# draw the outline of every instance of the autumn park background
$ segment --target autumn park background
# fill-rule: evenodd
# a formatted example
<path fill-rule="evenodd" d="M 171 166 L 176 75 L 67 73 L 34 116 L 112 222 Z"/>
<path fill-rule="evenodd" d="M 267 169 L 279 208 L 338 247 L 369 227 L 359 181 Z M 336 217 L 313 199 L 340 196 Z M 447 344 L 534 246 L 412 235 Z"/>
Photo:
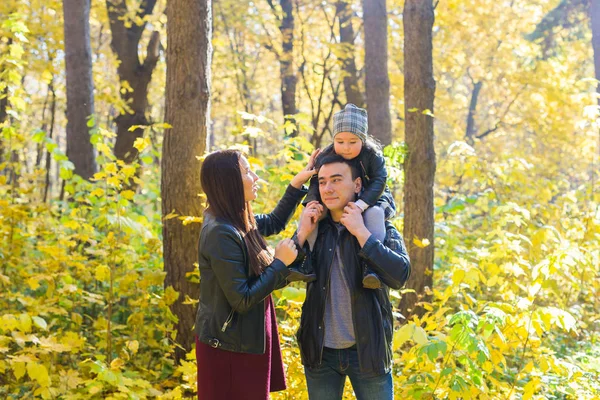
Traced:
<path fill-rule="evenodd" d="M 201 156 L 210 150 L 235 146 L 244 149 L 263 181 L 255 210 L 271 210 L 293 173 L 301 169 L 312 149 L 330 144 L 332 114 L 349 102 L 368 108 L 370 133 L 385 145 L 389 178 L 400 211 L 393 222 L 404 233 L 414 270 L 405 290 L 390 292 L 396 307 L 394 387 L 398 399 L 600 399 L 600 131 L 597 84 L 600 73 L 600 1 L 592 0 L 91 0 L 3 0 L 0 4 L 0 399 L 169 399 L 194 398 L 196 391 L 192 328 L 199 276 L 195 266 L 203 203 L 199 179 Z M 295 336 L 305 289 L 300 283 L 274 293 L 289 387 L 273 399 L 307 399 Z M 294 221 L 272 243 L 294 231 Z"/>

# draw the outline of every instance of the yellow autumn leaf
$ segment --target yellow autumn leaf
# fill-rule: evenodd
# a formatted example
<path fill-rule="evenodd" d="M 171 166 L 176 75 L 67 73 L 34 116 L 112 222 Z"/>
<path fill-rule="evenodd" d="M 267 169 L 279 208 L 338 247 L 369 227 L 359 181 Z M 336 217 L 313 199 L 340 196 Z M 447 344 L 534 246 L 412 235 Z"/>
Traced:
<path fill-rule="evenodd" d="M 540 386 L 540 381 L 538 377 L 534 376 L 533 376 L 529 382 L 527 383 L 523 389 L 524 392 L 522 398 L 523 400 L 527 400 L 532 399 L 534 394 L 536 393 Z"/>
<path fill-rule="evenodd" d="M 413 239 L 413 243 L 418 247 L 420 248 L 424 248 L 430 245 L 430 241 L 426 238 L 420 239 L 415 236 Z"/>
<path fill-rule="evenodd" d="M 163 220 L 169 220 L 175 218 L 176 218 L 180 215 L 176 213 L 175 213 L 174 209 L 173 211 L 164 217 L 163 216 Z"/>
<path fill-rule="evenodd" d="M 126 178 L 129 178 L 135 175 L 136 171 L 136 167 L 132 165 L 125 165 L 121 170 L 121 171 Z"/>
<path fill-rule="evenodd" d="M 182 225 L 185 226 L 186 226 L 193 223 L 202 223 L 203 221 L 203 217 L 196 217 L 190 216 L 186 216 L 184 217 L 180 217 L 178 218 L 182 221 Z"/>
<path fill-rule="evenodd" d="M 128 349 L 134 354 L 136 354 L 138 351 L 139 347 L 139 343 L 137 340 L 133 340 L 131 341 L 127 341 L 127 343 L 126 344 Z"/>
<path fill-rule="evenodd" d="M 40 287 L 39 280 L 35 277 L 31 277 L 27 279 L 27 283 L 28 285 L 31 290 L 35 290 Z"/>
<path fill-rule="evenodd" d="M 19 328 L 22 332 L 27 333 L 31 331 L 32 329 L 32 320 L 30 315 L 25 313 L 23 313 L 19 315 Z"/>
<path fill-rule="evenodd" d="M 30 378 L 38 382 L 42 386 L 50 386 L 50 378 L 47 370 L 45 366 L 41 364 L 35 362 L 31 362 L 27 364 L 27 372 Z"/>
<path fill-rule="evenodd" d="M 151 144 L 150 138 L 148 137 L 141 137 L 136 139 L 133 145 L 133 147 L 137 149 L 140 153 L 147 147 Z"/>
<path fill-rule="evenodd" d="M 415 327 L 415 323 L 410 323 L 402 326 L 401 328 L 394 332 L 392 346 L 394 352 L 398 350 L 404 343 L 412 338 L 414 331 Z"/>
<path fill-rule="evenodd" d="M 110 277 L 110 269 L 107 265 L 103 264 L 101 264 L 96 267 L 95 272 L 95 278 L 100 281 L 108 281 Z"/>
<path fill-rule="evenodd" d="M 103 179 L 108 175 L 103 171 L 100 171 L 100 172 L 95 173 L 92 179 L 93 180 L 95 181 Z"/>
<path fill-rule="evenodd" d="M 11 362 L 11 367 L 15 376 L 16 379 L 18 380 L 25 375 L 26 370 L 25 363 L 23 362 Z"/>
<path fill-rule="evenodd" d="M 111 362 L 110 367 L 111 369 L 116 371 L 121 369 L 125 364 L 124 360 L 120 358 L 116 358 Z"/>
<path fill-rule="evenodd" d="M 63 225 L 64 227 L 75 230 L 79 228 L 80 226 L 80 225 L 77 221 L 73 220 L 69 220 L 63 223 Z"/>
<path fill-rule="evenodd" d="M 104 171 L 109 172 L 107 173 L 113 174 L 117 172 L 118 170 L 116 163 L 107 163 L 104 168 Z"/>
<path fill-rule="evenodd" d="M 457 285 L 461 283 L 465 276 L 465 271 L 461 269 L 456 269 L 458 270 L 455 270 L 452 276 L 452 280 L 454 285 Z"/>
<path fill-rule="evenodd" d="M 114 176 L 107 178 L 107 183 L 112 186 L 118 187 L 120 184 L 119 178 L 115 176 Z"/>
<path fill-rule="evenodd" d="M 179 292 L 176 291 L 172 286 L 168 286 L 165 290 L 163 300 L 164 298 L 165 304 L 169 306 L 175 302 L 179 297 Z"/>
<path fill-rule="evenodd" d="M 98 143 L 96 146 L 97 149 L 99 153 L 110 157 L 112 154 L 112 152 L 109 146 L 104 143 Z"/>
<path fill-rule="evenodd" d="M 47 330 L 47 325 L 46 321 L 42 318 L 38 316 L 33 316 L 35 317 L 32 317 L 33 324 L 43 330 Z"/>
<path fill-rule="evenodd" d="M 423 328 L 421 327 L 415 326 L 415 328 L 412 339 L 418 344 L 423 345 L 428 343 L 429 341 L 427 334 Z"/>
<path fill-rule="evenodd" d="M 125 190 L 121 192 L 121 196 L 128 200 L 132 200 L 134 198 L 135 192 L 131 190 Z"/>
<path fill-rule="evenodd" d="M 103 196 L 105 192 L 104 189 L 100 188 L 95 188 L 90 194 L 90 196 L 101 197 Z"/>

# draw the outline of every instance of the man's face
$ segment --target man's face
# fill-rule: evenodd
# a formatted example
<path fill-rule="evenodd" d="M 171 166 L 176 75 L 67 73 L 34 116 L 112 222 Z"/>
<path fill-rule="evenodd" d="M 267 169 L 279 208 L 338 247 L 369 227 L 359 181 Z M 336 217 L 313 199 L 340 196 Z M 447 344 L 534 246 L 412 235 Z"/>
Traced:
<path fill-rule="evenodd" d="M 359 177 L 353 181 L 350 166 L 344 163 L 332 163 L 324 165 L 319 169 L 318 176 L 319 188 L 321 199 L 325 206 L 332 211 L 341 211 L 350 202 L 355 200 L 355 195 L 361 190 L 361 181 Z"/>

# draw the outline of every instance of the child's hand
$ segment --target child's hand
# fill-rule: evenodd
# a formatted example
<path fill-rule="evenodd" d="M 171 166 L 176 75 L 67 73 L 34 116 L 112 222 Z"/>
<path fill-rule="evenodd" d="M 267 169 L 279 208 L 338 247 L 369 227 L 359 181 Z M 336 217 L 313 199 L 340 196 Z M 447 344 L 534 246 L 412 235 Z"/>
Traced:
<path fill-rule="evenodd" d="M 316 174 L 315 163 L 316 159 L 320 153 L 320 149 L 315 149 L 311 155 L 305 168 L 298 172 L 290 182 L 293 187 L 300 189 L 302 185 L 308 181 L 312 176 Z"/>

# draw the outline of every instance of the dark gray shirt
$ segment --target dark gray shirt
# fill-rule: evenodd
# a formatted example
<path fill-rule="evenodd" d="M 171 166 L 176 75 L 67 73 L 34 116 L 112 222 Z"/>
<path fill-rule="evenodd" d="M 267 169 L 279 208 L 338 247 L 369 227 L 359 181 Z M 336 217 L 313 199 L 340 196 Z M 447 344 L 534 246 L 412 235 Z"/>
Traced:
<path fill-rule="evenodd" d="M 336 247 L 334 259 L 331 268 L 331 275 L 329 291 L 325 311 L 325 336 L 324 345 L 329 348 L 342 349 L 350 347 L 356 343 L 355 338 L 352 309 L 351 291 L 349 285 L 347 277 L 352 272 L 344 270 L 344 266 L 339 251 L 339 247 Z M 336 224 L 339 232 L 346 228 L 340 224 Z"/>

